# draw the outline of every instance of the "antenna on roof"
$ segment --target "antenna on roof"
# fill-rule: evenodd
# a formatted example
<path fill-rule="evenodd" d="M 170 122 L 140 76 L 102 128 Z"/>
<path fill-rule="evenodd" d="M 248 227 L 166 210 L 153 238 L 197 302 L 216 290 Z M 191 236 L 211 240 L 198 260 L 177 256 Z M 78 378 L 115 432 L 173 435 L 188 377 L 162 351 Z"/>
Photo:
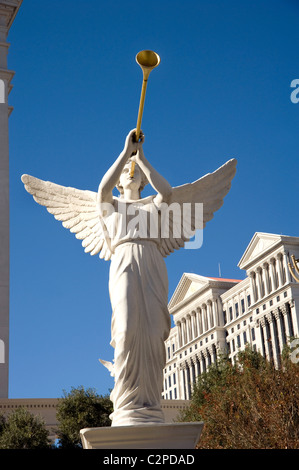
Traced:
<path fill-rule="evenodd" d="M 220 263 L 218 263 L 219 274 L 219 278 L 221 278 L 221 270 Z"/>

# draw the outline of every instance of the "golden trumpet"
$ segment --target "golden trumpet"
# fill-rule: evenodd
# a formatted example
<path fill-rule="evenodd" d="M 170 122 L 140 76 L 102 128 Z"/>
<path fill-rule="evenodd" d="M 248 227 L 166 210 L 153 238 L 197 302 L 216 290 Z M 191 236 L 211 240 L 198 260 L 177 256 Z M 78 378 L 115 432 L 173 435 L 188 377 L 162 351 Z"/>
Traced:
<path fill-rule="evenodd" d="M 139 52 L 136 56 L 136 61 L 141 68 L 143 73 L 143 79 L 140 99 L 138 115 L 136 129 L 136 142 L 138 142 L 140 134 L 143 111 L 148 78 L 150 73 L 154 68 L 158 66 L 160 62 L 160 58 L 158 54 L 152 51 L 148 50 L 144 50 Z M 135 161 L 132 161 L 130 173 L 130 177 L 134 176 L 135 165 Z"/>

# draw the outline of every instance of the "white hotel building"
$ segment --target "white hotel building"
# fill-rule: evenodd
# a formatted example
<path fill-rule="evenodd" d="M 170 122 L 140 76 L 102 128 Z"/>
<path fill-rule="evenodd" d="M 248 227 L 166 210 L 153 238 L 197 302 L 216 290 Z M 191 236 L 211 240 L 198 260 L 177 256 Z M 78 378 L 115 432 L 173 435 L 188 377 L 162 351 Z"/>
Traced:
<path fill-rule="evenodd" d="M 292 254 L 299 259 L 299 237 L 293 237 L 256 232 L 237 266 L 246 271 L 246 278 L 242 280 L 203 277 L 199 275 L 184 273 L 169 303 L 169 310 L 175 323 L 165 344 L 167 361 L 164 371 L 164 387 L 162 395 L 163 399 L 177 399 L 186 400 L 190 399 L 193 385 L 200 374 L 208 369 L 210 365 L 216 361 L 219 352 L 226 352 L 233 362 L 237 353 L 249 343 L 252 347 L 279 367 L 283 346 L 293 337 L 299 337 L 299 285 L 291 276 L 288 266 Z"/>

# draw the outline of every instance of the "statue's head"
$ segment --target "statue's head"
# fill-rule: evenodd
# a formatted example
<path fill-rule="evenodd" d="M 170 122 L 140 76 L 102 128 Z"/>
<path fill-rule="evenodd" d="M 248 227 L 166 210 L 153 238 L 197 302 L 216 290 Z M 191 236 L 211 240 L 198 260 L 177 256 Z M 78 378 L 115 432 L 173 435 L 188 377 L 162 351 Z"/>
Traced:
<path fill-rule="evenodd" d="M 135 167 L 134 174 L 133 178 L 130 177 L 130 173 L 132 161 L 130 158 L 125 165 L 121 174 L 119 181 L 116 186 L 116 187 L 122 196 L 125 188 L 135 189 L 139 190 L 140 195 L 141 192 L 148 183 L 148 180 L 146 176 L 140 168 L 136 162 Z"/>

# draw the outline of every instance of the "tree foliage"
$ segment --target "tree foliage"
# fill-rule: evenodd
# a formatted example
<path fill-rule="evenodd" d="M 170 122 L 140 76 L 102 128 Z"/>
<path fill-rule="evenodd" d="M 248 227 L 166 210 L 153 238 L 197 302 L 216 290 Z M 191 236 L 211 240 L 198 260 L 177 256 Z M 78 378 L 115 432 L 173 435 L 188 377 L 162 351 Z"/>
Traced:
<path fill-rule="evenodd" d="M 299 448 L 299 364 L 292 363 L 288 358 L 284 357 L 282 367 L 277 369 L 259 354 L 248 348 L 239 353 L 237 361 L 233 365 L 226 357 L 221 358 L 217 365 L 212 365 L 207 373 L 200 376 L 194 389 L 190 406 L 180 415 L 180 421 L 204 421 L 204 427 L 198 448 L 231 449 L 260 449 Z"/>
<path fill-rule="evenodd" d="M 0 423 L 0 449 L 25 449 L 50 448 L 49 433 L 46 429 L 44 421 L 41 418 L 30 413 L 26 408 L 20 407 L 13 411 L 6 419 L 1 416 Z"/>
<path fill-rule="evenodd" d="M 82 447 L 79 433 L 80 429 L 91 427 L 111 426 L 109 416 L 113 410 L 112 403 L 108 395 L 102 396 L 99 395 L 92 389 L 85 390 L 83 386 L 76 388 L 72 388 L 68 394 L 64 390 L 64 395 L 59 401 L 57 408 L 57 419 L 59 423 L 58 432 L 59 446 L 62 448 L 78 448 Z"/>

